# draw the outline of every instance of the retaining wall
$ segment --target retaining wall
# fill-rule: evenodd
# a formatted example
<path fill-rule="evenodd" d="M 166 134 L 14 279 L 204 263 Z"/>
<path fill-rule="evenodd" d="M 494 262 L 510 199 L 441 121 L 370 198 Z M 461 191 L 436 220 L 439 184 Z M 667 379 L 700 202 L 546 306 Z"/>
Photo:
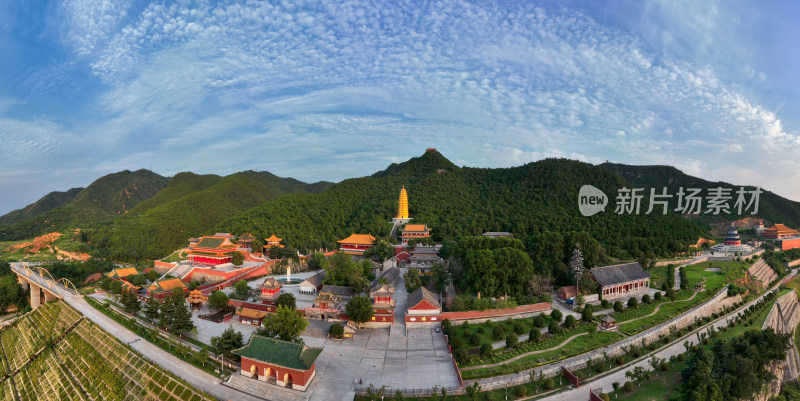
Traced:
<path fill-rule="evenodd" d="M 449 319 L 453 324 L 458 323 L 462 323 L 466 321 L 470 323 L 481 323 L 487 320 L 494 321 L 503 321 L 509 318 L 516 319 L 530 317 L 545 313 L 551 313 L 551 303 L 542 302 L 537 304 L 523 305 L 512 308 L 500 309 L 493 309 L 481 311 L 445 312 L 441 314 L 442 319 Z"/>

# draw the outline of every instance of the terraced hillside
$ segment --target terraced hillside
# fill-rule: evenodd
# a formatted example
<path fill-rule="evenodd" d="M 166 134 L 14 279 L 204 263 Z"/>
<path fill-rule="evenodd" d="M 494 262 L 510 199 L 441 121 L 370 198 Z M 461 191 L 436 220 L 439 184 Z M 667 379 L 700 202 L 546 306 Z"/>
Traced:
<path fill-rule="evenodd" d="M 34 311 L 21 317 L 0 331 L 0 401 L 57 400 L 141 400 L 200 401 L 213 399 L 188 385 L 150 362 L 95 325 L 61 300 L 44 304 Z"/>

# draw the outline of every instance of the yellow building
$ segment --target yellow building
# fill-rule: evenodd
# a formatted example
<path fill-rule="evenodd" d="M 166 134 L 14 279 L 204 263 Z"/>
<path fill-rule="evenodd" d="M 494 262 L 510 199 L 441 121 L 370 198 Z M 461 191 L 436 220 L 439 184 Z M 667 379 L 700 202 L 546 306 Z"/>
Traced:
<path fill-rule="evenodd" d="M 408 204 L 408 198 L 406 189 L 403 186 L 400 192 L 398 203 L 398 212 L 396 216 L 393 220 L 395 222 L 399 222 L 403 223 L 411 220 L 409 213 Z"/>

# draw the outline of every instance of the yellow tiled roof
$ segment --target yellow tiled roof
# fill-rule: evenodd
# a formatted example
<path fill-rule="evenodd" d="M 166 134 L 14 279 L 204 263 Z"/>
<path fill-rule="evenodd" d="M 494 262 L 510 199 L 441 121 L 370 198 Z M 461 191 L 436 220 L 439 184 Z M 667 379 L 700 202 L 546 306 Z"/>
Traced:
<path fill-rule="evenodd" d="M 375 237 L 371 236 L 371 234 L 352 234 L 348 238 L 338 241 L 338 243 L 345 244 L 349 244 L 372 245 L 375 241 Z"/>

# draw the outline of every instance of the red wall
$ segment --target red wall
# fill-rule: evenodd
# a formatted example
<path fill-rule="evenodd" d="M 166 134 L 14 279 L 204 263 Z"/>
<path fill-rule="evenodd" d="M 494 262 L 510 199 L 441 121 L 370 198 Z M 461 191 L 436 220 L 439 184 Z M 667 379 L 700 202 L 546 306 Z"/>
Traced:
<path fill-rule="evenodd" d="M 784 251 L 796 248 L 800 248 L 800 238 L 799 238 L 797 239 L 782 240 L 781 246 L 782 245 L 781 251 L 782 250 Z"/>
<path fill-rule="evenodd" d="M 544 302 L 540 303 L 520 306 L 514 308 L 500 309 L 495 309 L 480 311 L 448 312 L 441 313 L 442 318 L 453 320 L 466 319 L 476 319 L 493 317 L 543 311 L 551 308 L 551 304 Z"/>
<path fill-rule="evenodd" d="M 293 383 L 303 386 L 307 385 L 315 370 L 315 364 L 312 364 L 311 368 L 307 371 L 302 371 L 266 364 L 258 361 L 254 361 L 243 357 L 241 360 L 241 367 L 243 372 L 250 372 L 252 366 L 256 365 L 257 373 L 260 377 L 264 375 L 264 368 L 271 368 L 270 376 L 282 381 L 285 373 L 289 373 Z"/>

